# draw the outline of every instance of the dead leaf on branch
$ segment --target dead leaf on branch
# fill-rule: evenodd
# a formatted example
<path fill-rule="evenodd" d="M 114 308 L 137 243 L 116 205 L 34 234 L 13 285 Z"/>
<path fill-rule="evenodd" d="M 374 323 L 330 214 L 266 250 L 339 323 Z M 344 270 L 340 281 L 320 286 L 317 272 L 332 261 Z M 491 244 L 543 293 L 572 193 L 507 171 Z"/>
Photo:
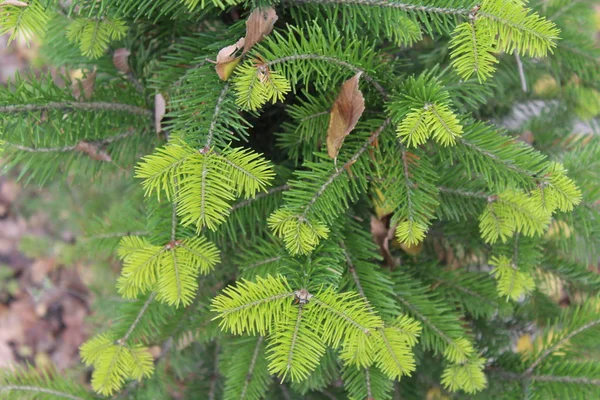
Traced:
<path fill-rule="evenodd" d="M 243 54 L 247 53 L 255 44 L 259 42 L 272 31 L 274 25 L 278 18 L 275 9 L 271 7 L 267 8 L 258 8 L 253 11 L 246 21 L 246 33 Z"/>
<path fill-rule="evenodd" d="M 361 73 L 357 73 L 356 75 L 343 83 L 341 90 L 333 105 L 330 115 L 330 119 L 327 134 L 327 145 L 328 155 L 334 160 L 337 156 L 345 138 L 354 128 L 365 109 L 364 98 L 358 87 L 358 85 Z"/>
<path fill-rule="evenodd" d="M 155 121 L 155 129 L 157 134 L 161 132 L 161 122 L 166 112 L 166 103 L 165 99 L 163 95 L 158 92 L 155 96 L 155 109 L 154 113 Z"/>
<path fill-rule="evenodd" d="M 111 156 L 105 151 L 101 149 L 99 144 L 85 141 L 82 140 L 76 145 L 75 150 L 86 154 L 91 158 L 98 161 L 112 162 Z"/>
<path fill-rule="evenodd" d="M 7 6 L 26 7 L 28 6 L 28 4 L 22 1 L 14 0 L 5 0 L 0 3 L 0 6 L 9 5 Z"/>
<path fill-rule="evenodd" d="M 224 81 L 228 80 L 236 66 L 238 65 L 241 59 L 241 54 L 237 56 L 236 55 L 244 46 L 245 42 L 245 38 L 241 38 L 237 43 L 233 45 L 227 46 L 220 50 L 217 56 L 216 65 L 216 71 L 220 79 Z"/>
<path fill-rule="evenodd" d="M 131 70 L 128 63 L 128 58 L 131 53 L 130 53 L 129 49 L 125 48 L 118 48 L 113 54 L 113 64 L 120 72 L 127 73 Z"/>
<path fill-rule="evenodd" d="M 259 42 L 272 31 L 274 24 L 278 18 L 275 9 L 270 8 L 258 8 L 253 11 L 246 21 L 246 36 L 233 45 L 227 46 L 220 50 L 217 56 L 216 65 L 216 71 L 221 80 L 225 81 L 229 79 L 235 68 L 239 63 L 241 59 L 255 44 Z"/>
<path fill-rule="evenodd" d="M 96 68 L 94 67 L 93 71 L 88 72 L 84 79 L 78 80 L 73 81 L 72 86 L 72 94 L 78 101 L 89 100 L 92 96 L 94 90 L 96 78 Z"/>

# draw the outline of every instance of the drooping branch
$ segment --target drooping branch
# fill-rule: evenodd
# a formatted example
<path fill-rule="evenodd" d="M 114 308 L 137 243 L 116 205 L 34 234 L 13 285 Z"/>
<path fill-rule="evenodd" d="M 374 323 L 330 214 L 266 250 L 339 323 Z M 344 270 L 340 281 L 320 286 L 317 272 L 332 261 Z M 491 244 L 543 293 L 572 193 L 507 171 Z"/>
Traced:
<path fill-rule="evenodd" d="M 95 141 L 87 141 L 83 140 L 74 145 L 70 145 L 61 147 L 30 147 L 8 142 L 4 144 L 15 149 L 22 151 L 34 153 L 64 153 L 74 151 L 79 151 L 86 152 L 87 146 L 85 148 L 81 145 L 85 144 L 94 147 L 100 147 L 121 140 L 131 137 L 136 133 L 133 129 L 127 132 Z"/>
<path fill-rule="evenodd" d="M 146 311 L 156 295 L 156 292 L 152 292 L 138 313 L 136 317 L 125 334 L 122 338 L 117 341 L 120 343 L 125 343 L 129 338 L 141 320 Z"/>
<path fill-rule="evenodd" d="M 261 345 L 264 340 L 264 336 L 260 336 L 257 341 L 253 354 L 244 383 L 240 396 L 240 399 L 245 399 L 247 390 L 250 383 L 254 375 L 254 371 L 258 357 Z"/>
<path fill-rule="evenodd" d="M 226 97 L 228 91 L 230 87 L 228 83 L 223 86 L 223 88 L 216 102 L 212 120 L 209 129 L 206 140 L 205 147 L 206 148 L 210 149 L 214 135 L 214 134 L 219 117 L 222 108 L 222 104 Z"/>
<path fill-rule="evenodd" d="M 138 106 L 127 104 L 104 102 L 50 102 L 43 104 L 33 104 L 11 105 L 6 105 L 0 106 L 0 113 L 12 113 L 29 112 L 47 110 L 71 110 L 94 111 L 108 111 L 123 112 L 131 114 L 152 117 L 153 113 L 152 111 Z"/>
<path fill-rule="evenodd" d="M 314 203 L 321 197 L 329 185 L 330 185 L 356 161 L 377 139 L 380 135 L 387 127 L 391 122 L 391 118 L 387 118 L 377 130 L 371 134 L 371 136 L 367 139 L 363 145 L 341 168 L 337 168 L 335 172 L 327 179 L 315 194 L 309 201 L 305 207 L 301 218 L 305 219 Z"/>
<path fill-rule="evenodd" d="M 558 348 L 575 336 L 583 332 L 600 324 L 600 319 L 596 319 L 574 330 L 550 346 L 539 355 L 525 372 L 524 375 L 531 375 L 535 368 L 545 359 L 550 355 Z"/>
<path fill-rule="evenodd" d="M 230 211 L 232 212 L 238 209 L 245 207 L 249 205 L 255 201 L 268 196 L 272 194 L 282 192 L 290 189 L 290 186 L 286 184 L 280 186 L 271 188 L 265 192 L 259 193 L 253 197 L 234 204 Z"/>
<path fill-rule="evenodd" d="M 440 7 L 421 5 L 412 4 L 393 1 L 379 0 L 372 1 L 370 0 L 293 0 L 294 3 L 332 4 L 347 5 L 356 5 L 378 7 L 391 8 L 398 9 L 409 12 L 415 12 L 450 15 L 467 16 L 471 10 L 466 8 L 460 8 Z"/>
<path fill-rule="evenodd" d="M 347 69 L 348 69 L 356 74 L 360 73 L 362 77 L 378 91 L 384 99 L 388 98 L 387 92 L 385 88 L 370 75 L 369 75 L 367 71 L 348 62 L 335 57 L 328 56 L 317 54 L 297 54 L 272 60 L 266 63 L 267 67 L 277 64 L 293 61 L 302 60 L 319 60 L 338 65 Z"/>
<path fill-rule="evenodd" d="M 49 395 L 71 400 L 84 400 L 83 398 L 67 393 L 45 388 L 33 386 L 17 385 L 7 385 L 3 386 L 0 386 L 0 394 L 4 392 L 18 391 L 25 392 L 37 393 L 41 395 Z"/>

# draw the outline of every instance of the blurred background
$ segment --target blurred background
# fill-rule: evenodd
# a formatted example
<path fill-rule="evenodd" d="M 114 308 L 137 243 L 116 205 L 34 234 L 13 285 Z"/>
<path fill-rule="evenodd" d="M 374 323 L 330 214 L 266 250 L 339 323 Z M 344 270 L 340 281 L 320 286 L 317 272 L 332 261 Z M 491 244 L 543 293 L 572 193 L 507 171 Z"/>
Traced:
<path fill-rule="evenodd" d="M 86 372 L 79 360 L 78 349 L 88 336 L 108 320 L 97 311 L 103 309 L 101 302 L 93 305 L 97 308 L 92 319 L 90 306 L 97 298 L 115 300 L 114 285 L 119 266 L 115 261 L 112 244 L 128 232 L 109 234 L 104 238 L 86 236 L 91 225 L 102 225 L 105 213 L 110 211 L 111 204 L 120 205 L 127 194 L 108 185 L 90 186 L 72 182 L 68 176 L 58 182 L 47 182 L 43 188 L 19 179 L 19 169 L 0 173 L 0 368 L 29 364 L 42 367 L 55 365 L 60 371 L 80 365 L 72 372 L 84 379 Z M 19 38 L 8 45 L 8 35 L 0 36 L 0 84 L 23 71 L 49 72 L 57 76 L 66 71 L 48 70 L 35 39 L 28 41 Z M 107 245 L 93 246 L 85 246 L 94 239 L 107 239 Z M 82 71 L 70 71 L 71 76 Z M 120 192 L 119 199 L 114 193 Z"/>

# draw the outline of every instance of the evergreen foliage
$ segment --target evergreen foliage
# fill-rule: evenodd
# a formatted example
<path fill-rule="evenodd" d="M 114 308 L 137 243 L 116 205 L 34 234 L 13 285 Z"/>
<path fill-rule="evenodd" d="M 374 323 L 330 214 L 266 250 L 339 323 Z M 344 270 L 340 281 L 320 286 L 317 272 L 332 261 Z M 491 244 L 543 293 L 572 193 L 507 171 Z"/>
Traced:
<path fill-rule="evenodd" d="M 77 244 L 87 252 L 113 252 L 123 263 L 114 287 L 121 300 L 107 312 L 100 298 L 95 311 L 113 315 L 79 350 L 83 363 L 92 369 L 91 391 L 51 371 L 13 370 L 0 377 L 0 394 L 11 399 L 90 399 L 107 396 L 142 399 L 167 398 L 174 387 L 188 399 L 339 399 L 446 398 L 594 398 L 600 395 L 597 336 L 600 328 L 597 263 L 600 256 L 600 139 L 573 128 L 587 122 L 593 131 L 600 111 L 600 53 L 593 41 L 592 0 L 482 0 L 379 0 L 224 1 L 176 0 L 29 0 L 0 2 L 0 33 L 39 36 L 47 61 L 67 72 L 18 75 L 0 90 L 0 127 L 3 167 L 17 169 L 22 179 L 41 184 L 64 177 L 81 186 L 122 182 L 123 202 L 106 205 L 105 215 L 81 222 L 86 230 Z M 354 76 L 366 108 L 360 115 L 346 115 L 354 108 L 338 102 L 342 84 Z M 535 100 L 544 110 L 530 116 L 515 133 L 501 127 L 512 111 Z M 332 122 L 356 119 L 334 159 L 326 149 Z M 515 351 L 514 341 L 531 329 L 538 336 L 528 351 Z M 556 287 L 568 295 L 570 305 L 558 308 Z M 158 358 L 149 349 L 160 347 Z"/>

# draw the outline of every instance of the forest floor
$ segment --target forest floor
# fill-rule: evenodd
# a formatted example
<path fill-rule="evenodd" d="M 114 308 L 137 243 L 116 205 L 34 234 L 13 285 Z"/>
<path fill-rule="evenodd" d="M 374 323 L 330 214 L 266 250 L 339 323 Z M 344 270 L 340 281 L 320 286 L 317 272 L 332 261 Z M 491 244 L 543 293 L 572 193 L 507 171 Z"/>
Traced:
<path fill-rule="evenodd" d="M 88 336 L 90 329 L 86 329 L 86 318 L 90 311 L 91 294 L 86 283 L 93 279 L 90 270 L 81 262 L 64 256 L 66 247 L 61 245 L 71 243 L 74 239 L 73 233 L 54 223 L 56 219 L 47 208 L 36 206 L 44 203 L 52 195 L 51 191 L 20 185 L 14 173 L 0 176 L 0 369 L 20 364 L 32 364 L 38 366 L 54 366 L 61 370 L 79 363 L 78 348 Z M 0 36 L 0 84 L 29 66 L 36 53 L 36 44 L 29 46 L 17 41 L 7 47 L 7 36 Z"/>

